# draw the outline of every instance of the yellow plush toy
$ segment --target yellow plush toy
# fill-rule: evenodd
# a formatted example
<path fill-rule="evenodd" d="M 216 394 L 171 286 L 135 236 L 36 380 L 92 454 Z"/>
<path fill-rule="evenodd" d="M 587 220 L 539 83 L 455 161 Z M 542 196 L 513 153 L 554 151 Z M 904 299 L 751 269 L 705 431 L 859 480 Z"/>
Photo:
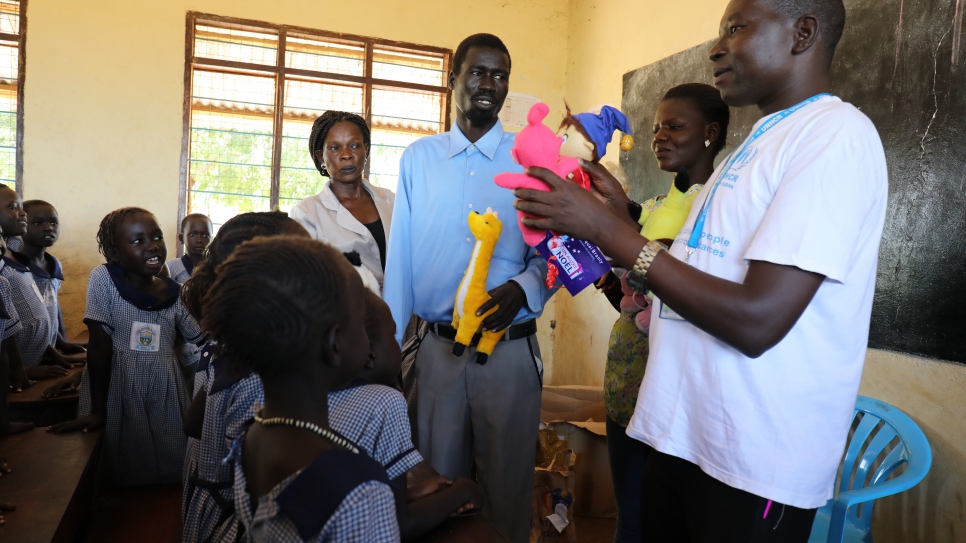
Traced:
<path fill-rule="evenodd" d="M 453 351 L 454 355 L 461 356 L 477 334 L 483 320 L 497 310 L 499 306 L 495 306 L 481 316 L 476 316 L 477 310 L 491 298 L 487 292 L 486 285 L 491 257 L 502 230 L 502 224 L 496 212 L 488 207 L 485 213 L 471 212 L 468 217 L 469 227 L 476 240 L 472 255 L 461 282 L 456 296 L 452 326 L 457 330 Z M 504 332 L 483 331 L 478 343 L 476 362 L 481 365 L 485 363 Z"/>

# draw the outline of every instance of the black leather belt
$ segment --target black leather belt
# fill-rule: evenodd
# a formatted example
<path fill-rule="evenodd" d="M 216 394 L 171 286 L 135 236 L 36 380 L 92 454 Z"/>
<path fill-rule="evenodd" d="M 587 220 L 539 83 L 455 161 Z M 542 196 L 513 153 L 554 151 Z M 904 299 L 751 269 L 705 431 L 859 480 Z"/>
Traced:
<path fill-rule="evenodd" d="M 512 325 L 505 329 L 499 341 L 510 341 L 525 338 L 536 333 L 537 329 L 536 319 L 531 319 L 518 324 Z M 440 337 L 449 340 L 455 340 L 456 334 L 456 329 L 449 324 L 443 323 L 431 323 L 428 328 Z M 477 333 L 472 340 L 471 345 L 476 345 L 481 337 L 481 333 Z"/>

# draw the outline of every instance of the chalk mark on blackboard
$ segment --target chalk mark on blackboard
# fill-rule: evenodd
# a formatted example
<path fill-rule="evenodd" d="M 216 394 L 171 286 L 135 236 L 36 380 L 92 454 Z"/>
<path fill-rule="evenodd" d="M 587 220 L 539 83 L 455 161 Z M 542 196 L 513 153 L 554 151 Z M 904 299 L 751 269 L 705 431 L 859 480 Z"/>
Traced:
<path fill-rule="evenodd" d="M 962 26 L 963 21 L 962 0 L 956 0 L 956 6 L 954 11 L 953 20 L 954 29 L 953 33 L 952 44 L 951 63 L 953 72 L 957 71 L 957 62 L 960 45 Z"/>
<path fill-rule="evenodd" d="M 896 43 L 894 69 L 891 77 L 895 78 L 900 58 L 900 52 L 902 41 L 902 26 L 904 6 L 904 0 L 900 0 L 898 23 L 896 27 Z"/>

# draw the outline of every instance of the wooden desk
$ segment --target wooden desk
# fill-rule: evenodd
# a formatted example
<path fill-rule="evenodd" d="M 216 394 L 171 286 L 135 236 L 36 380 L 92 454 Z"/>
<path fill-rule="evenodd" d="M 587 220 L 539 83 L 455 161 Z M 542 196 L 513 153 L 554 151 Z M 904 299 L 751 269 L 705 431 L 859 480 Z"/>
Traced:
<path fill-rule="evenodd" d="M 85 434 L 80 432 L 62 435 L 47 433 L 44 429 L 36 428 L 32 431 L 0 438 L 0 457 L 5 457 L 13 471 L 0 480 L 0 502 L 11 502 L 17 506 L 17 511 L 5 514 L 6 526 L 0 526 L 0 540 L 23 543 L 72 542 L 80 528 L 89 515 L 96 471 L 97 450 L 101 433 Z"/>
<path fill-rule="evenodd" d="M 504 543 L 509 541 L 499 533 L 493 525 L 480 514 L 468 515 L 470 516 L 451 517 L 428 534 L 421 538 L 419 543 Z M 406 483 L 410 486 L 437 474 L 432 468 L 424 469 L 420 467 L 410 473 Z"/>
<path fill-rule="evenodd" d="M 99 491 L 90 525 L 85 537 L 81 541 L 85 543 L 178 543 L 182 542 L 181 515 L 182 485 L 178 484 L 106 490 Z"/>
<path fill-rule="evenodd" d="M 44 390 L 64 378 L 38 381 L 33 385 L 19 393 L 8 393 L 7 397 L 11 420 L 21 422 L 33 422 L 38 426 L 45 426 L 77 418 L 79 391 L 66 392 L 55 398 L 45 399 L 40 397 Z M 68 377 L 73 376 L 83 371 L 84 366 L 68 369 Z"/>

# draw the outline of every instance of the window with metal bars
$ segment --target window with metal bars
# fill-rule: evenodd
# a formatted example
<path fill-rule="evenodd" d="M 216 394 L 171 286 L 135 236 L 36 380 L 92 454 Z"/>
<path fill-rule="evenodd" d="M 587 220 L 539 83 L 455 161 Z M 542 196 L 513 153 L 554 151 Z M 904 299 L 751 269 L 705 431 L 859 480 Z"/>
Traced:
<path fill-rule="evenodd" d="M 445 49 L 191 12 L 187 20 L 184 135 L 182 153 L 180 218 L 189 213 L 205 213 L 217 226 L 238 213 L 274 209 L 287 211 L 301 200 L 319 192 L 326 181 L 315 168 L 308 151 L 308 139 L 314 119 L 327 110 L 349 111 L 364 116 L 372 130 L 371 154 L 364 175 L 372 184 L 395 191 L 400 154 L 415 139 L 444 131 L 448 125 L 449 93 L 446 83 L 452 52 Z"/>
<path fill-rule="evenodd" d="M 22 85 L 24 65 L 23 58 L 23 43 L 25 35 L 26 18 L 21 16 L 21 11 L 26 9 L 26 0 L 0 0 L 0 182 L 15 187 L 17 191 L 22 193 Z"/>

